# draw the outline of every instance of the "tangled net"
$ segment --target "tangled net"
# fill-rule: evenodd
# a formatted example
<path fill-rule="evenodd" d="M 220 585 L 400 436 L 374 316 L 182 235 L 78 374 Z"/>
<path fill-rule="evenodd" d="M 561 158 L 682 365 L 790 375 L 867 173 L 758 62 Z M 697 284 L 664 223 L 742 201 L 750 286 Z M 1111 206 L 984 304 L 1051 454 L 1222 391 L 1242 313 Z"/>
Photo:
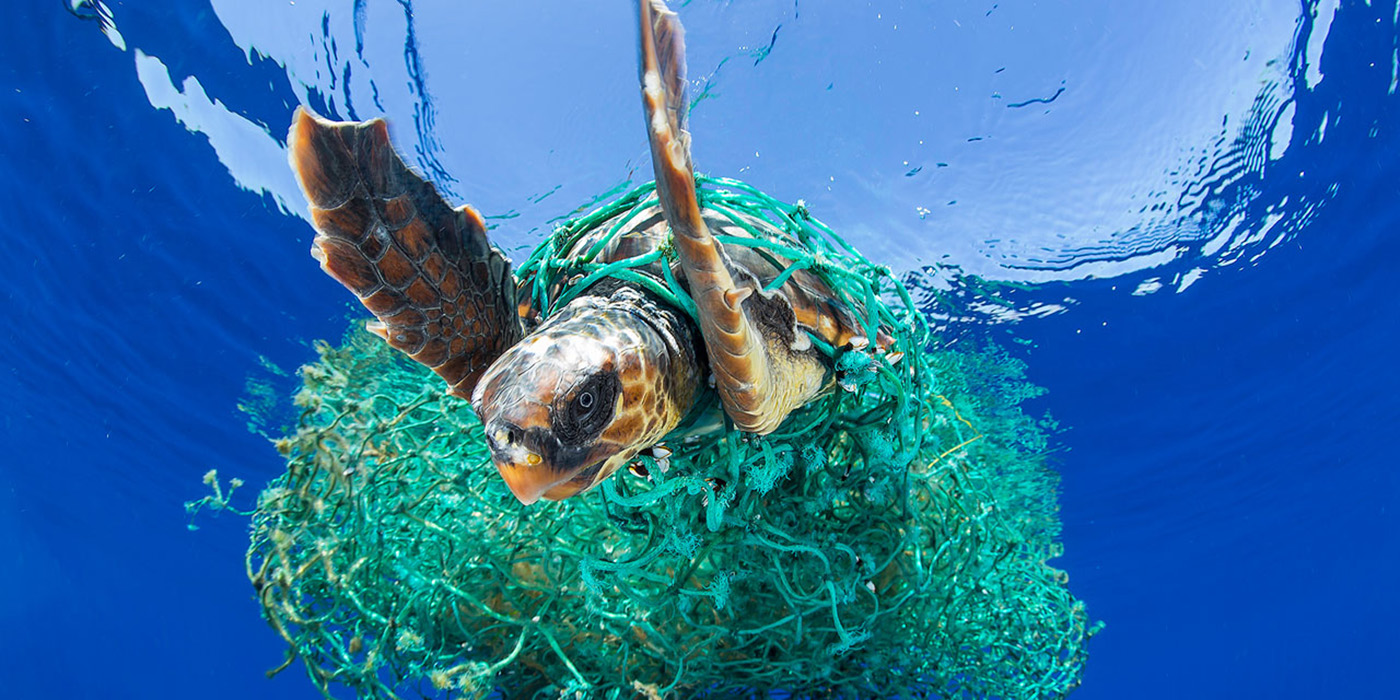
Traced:
<path fill-rule="evenodd" d="M 867 313 L 864 324 L 893 331 L 897 350 L 821 348 L 834 358 L 841 388 L 792 415 L 779 431 L 761 438 L 732 431 L 669 442 L 670 457 L 640 456 L 631 473 L 619 473 L 589 495 L 524 508 L 511 496 L 490 461 L 479 424 L 467 402 L 445 397 L 437 378 L 367 334 L 355 331 L 339 346 L 320 345 L 320 361 L 303 368 L 299 424 L 276 444 L 289 468 L 261 494 L 254 517 L 247 570 L 268 621 L 289 644 L 286 666 L 299 659 L 324 695 L 340 684 L 367 698 L 402 697 L 763 697 L 776 688 L 793 697 L 1061 698 L 1079 683 L 1089 634 L 1084 608 L 1068 593 L 1065 574 L 1046 563 L 1057 555 L 1056 478 L 1044 465 L 1045 432 L 1017 406 L 1039 390 L 1023 382 L 1021 364 L 997 352 L 934 349 L 926 322 L 889 270 L 872 265 L 799 206 L 782 204 L 735 180 L 697 179 L 702 201 L 760 237 L 722 240 L 731 245 L 755 245 L 812 270 Z M 573 291 L 606 274 L 629 279 L 694 310 L 675 282 L 636 271 L 646 258 L 607 264 L 558 257 L 578 238 L 606 225 L 614 236 L 631 215 L 656 202 L 652 186 L 643 186 L 564 226 L 521 267 L 546 315 L 571 293 L 550 296 L 551 284 L 574 279 Z"/>

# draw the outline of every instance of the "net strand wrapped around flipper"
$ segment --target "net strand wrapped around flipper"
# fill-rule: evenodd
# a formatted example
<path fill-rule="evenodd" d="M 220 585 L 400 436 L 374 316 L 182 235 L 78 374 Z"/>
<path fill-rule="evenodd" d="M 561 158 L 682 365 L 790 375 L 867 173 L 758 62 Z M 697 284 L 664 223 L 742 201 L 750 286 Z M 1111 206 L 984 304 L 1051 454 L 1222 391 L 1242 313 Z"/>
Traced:
<path fill-rule="evenodd" d="M 884 327 L 895 345 L 845 350 L 814 341 L 834 358 L 841 387 L 794 414 L 777 432 L 763 438 L 731 431 L 667 440 L 668 457 L 639 456 L 636 470 L 609 478 L 595 492 L 555 504 L 519 505 L 497 475 L 468 402 L 446 397 L 435 377 L 363 332 L 352 333 L 340 347 L 320 346 L 321 360 L 303 369 L 299 424 L 279 445 L 289 470 L 262 493 L 254 521 L 247 569 L 267 618 L 324 694 L 342 685 L 367 698 L 403 697 L 736 697 L 779 688 L 797 697 L 1062 697 L 1079 683 L 1089 630 L 1083 606 L 1067 591 L 1066 576 L 1045 562 L 1058 555 L 1055 475 L 1044 466 L 1045 433 L 1016 405 L 1036 390 L 1023 381 L 1020 364 L 999 352 L 939 349 L 902 284 L 884 268 L 871 264 L 798 205 L 785 205 L 738 181 L 699 177 L 700 200 L 758 236 L 724 240 L 726 245 L 758 245 L 817 274 L 862 312 L 869 338 Z M 611 275 L 643 286 L 693 312 L 677 282 L 642 274 L 647 258 L 604 264 L 558 254 L 604 225 L 620 231 L 630 215 L 656 203 L 653 187 L 645 185 L 560 228 L 520 269 L 533 305 L 546 316 L 595 279 Z"/>

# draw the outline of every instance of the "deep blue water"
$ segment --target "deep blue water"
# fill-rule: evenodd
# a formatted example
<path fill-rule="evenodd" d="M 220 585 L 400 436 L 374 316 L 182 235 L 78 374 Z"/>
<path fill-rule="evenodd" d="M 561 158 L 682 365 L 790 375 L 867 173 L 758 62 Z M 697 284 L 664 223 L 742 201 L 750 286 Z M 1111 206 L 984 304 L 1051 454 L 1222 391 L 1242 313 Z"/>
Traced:
<path fill-rule="evenodd" d="M 919 284 L 962 291 L 963 312 L 945 330 L 999 337 L 1050 392 L 1034 406 L 1057 418 L 1066 568 L 1073 591 L 1107 627 L 1093 642 L 1081 698 L 1392 697 L 1400 620 L 1400 482 L 1392 441 L 1400 414 L 1394 262 L 1400 254 L 1400 126 L 1395 3 L 1181 2 L 1149 10 L 1135 3 L 806 3 L 693 1 L 683 8 L 696 91 L 710 90 L 693 114 L 697 162 L 708 172 L 740 176 L 782 198 L 801 199 L 873 256 L 909 272 L 947 264 L 1002 284 L 976 290 L 947 268 Z M 635 92 L 630 2 L 482 4 L 349 1 L 111 3 L 115 40 L 53 1 L 19 3 L 0 26 L 0 206 L 0 322 L 0 687 L 5 697 L 314 697 L 299 670 L 265 680 L 284 648 L 259 617 L 243 572 L 245 520 L 201 515 L 193 532 L 181 503 L 201 495 L 208 468 L 248 481 L 244 504 L 282 465 L 237 409 L 248 379 L 310 360 L 312 339 L 339 337 L 352 310 L 306 254 L 311 235 L 280 149 L 292 108 L 301 100 L 348 118 L 388 114 L 396 136 L 454 197 L 478 204 L 507 248 L 529 247 L 556 217 L 648 168 Z"/>

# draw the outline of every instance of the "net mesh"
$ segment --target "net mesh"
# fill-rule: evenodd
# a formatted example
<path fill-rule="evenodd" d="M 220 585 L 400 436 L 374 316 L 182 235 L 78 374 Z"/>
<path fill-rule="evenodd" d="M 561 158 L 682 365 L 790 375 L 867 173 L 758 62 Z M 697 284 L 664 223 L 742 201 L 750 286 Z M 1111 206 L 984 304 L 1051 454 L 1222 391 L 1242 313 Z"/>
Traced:
<path fill-rule="evenodd" d="M 319 345 L 320 360 L 302 369 L 298 424 L 276 443 L 288 469 L 258 497 L 247 569 L 268 622 L 289 644 L 285 667 L 299 660 L 323 694 L 343 685 L 362 697 L 763 697 L 775 689 L 794 697 L 1060 698 L 1078 684 L 1091 629 L 1062 572 L 1046 563 L 1057 555 L 1056 476 L 1045 466 L 1045 428 L 1018 406 L 1038 390 L 1024 381 L 1021 364 L 999 351 L 939 348 L 903 286 L 884 268 L 871 264 L 798 205 L 782 204 L 740 182 L 700 177 L 701 202 L 749 229 L 757 238 L 725 240 L 730 245 L 758 245 L 818 274 L 863 312 L 867 331 L 883 326 L 896 339 L 893 347 L 834 348 L 813 340 L 833 358 L 841 387 L 794 414 L 777 432 L 762 438 L 733 431 L 667 442 L 668 457 L 646 456 L 587 495 L 524 508 L 513 498 L 495 472 L 470 405 L 444 395 L 439 380 L 366 333 L 353 331 L 339 346 Z M 694 307 L 674 281 L 642 274 L 643 258 L 604 265 L 585 256 L 561 257 L 583 235 L 615 235 L 630 214 L 655 204 L 654 189 L 644 185 L 557 230 L 519 270 L 546 315 L 591 281 L 607 274 L 647 286 L 688 311 Z M 560 280 L 573 281 L 562 294 L 549 291 Z"/>

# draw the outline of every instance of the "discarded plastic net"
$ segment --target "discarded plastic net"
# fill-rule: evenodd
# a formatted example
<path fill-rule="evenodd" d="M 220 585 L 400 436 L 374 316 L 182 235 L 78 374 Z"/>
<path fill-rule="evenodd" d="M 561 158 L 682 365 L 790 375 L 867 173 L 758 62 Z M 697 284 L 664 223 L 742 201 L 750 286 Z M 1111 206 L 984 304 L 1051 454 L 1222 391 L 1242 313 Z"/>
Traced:
<path fill-rule="evenodd" d="M 868 312 L 865 324 L 890 329 L 899 349 L 833 349 L 841 388 L 795 414 L 778 432 L 760 439 L 733 431 L 670 443 L 668 466 L 647 455 L 587 495 L 524 508 L 511 496 L 489 461 L 479 425 L 467 402 L 445 397 L 436 377 L 365 333 L 353 332 L 340 347 L 320 346 L 321 360 L 302 369 L 299 424 L 277 444 L 289 470 L 262 492 L 254 518 L 247 570 L 269 622 L 289 644 L 287 665 L 299 660 L 324 694 L 345 685 L 363 697 L 437 696 L 580 697 L 735 697 L 781 688 L 798 697 L 1061 697 L 1077 685 L 1085 659 L 1086 615 L 1048 559 L 1057 556 L 1056 477 L 1044 466 L 1045 434 L 1016 404 L 1037 391 L 1023 381 L 1020 364 L 996 352 L 937 350 L 922 317 L 889 271 L 869 263 L 798 206 L 784 205 L 736 181 L 698 178 L 702 202 L 748 225 L 764 219 L 781 232 L 726 244 L 756 245 L 814 271 Z M 632 269 L 648 260 L 609 265 L 556 257 L 577 235 L 622 221 L 656 200 L 645 185 L 563 227 L 522 266 L 545 313 L 562 304 L 547 296 L 554 281 L 621 276 L 693 309 L 673 280 L 656 280 Z"/>

